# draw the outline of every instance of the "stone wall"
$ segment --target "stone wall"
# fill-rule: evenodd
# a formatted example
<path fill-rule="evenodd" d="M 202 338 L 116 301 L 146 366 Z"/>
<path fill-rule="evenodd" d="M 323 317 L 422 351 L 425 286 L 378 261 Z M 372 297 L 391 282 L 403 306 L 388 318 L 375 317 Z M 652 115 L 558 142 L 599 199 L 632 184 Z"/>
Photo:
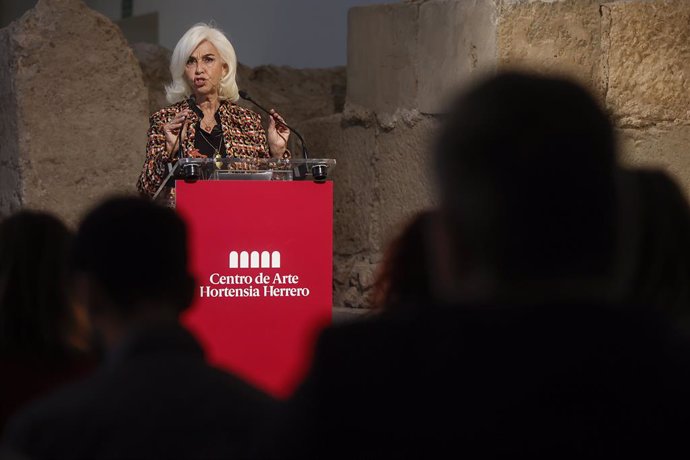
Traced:
<path fill-rule="evenodd" d="M 594 92 L 600 96 L 602 88 L 600 65 L 602 60 L 602 33 L 601 0 L 566 0 L 547 3 L 542 1 L 504 1 L 499 3 L 496 29 L 498 52 L 498 68 L 508 68 L 525 69 L 570 77 L 589 87 Z"/>
<path fill-rule="evenodd" d="M 0 32 L 0 55 L 4 61 L 0 73 L 0 96 L 3 107 L 0 126 L 3 141 L 0 147 L 0 212 L 5 214 L 21 206 L 52 211 L 71 223 L 76 222 L 85 209 L 107 195 L 117 192 L 134 192 L 137 174 L 142 164 L 141 150 L 146 141 L 147 115 L 147 94 L 136 59 L 117 27 L 105 17 L 89 9 L 79 0 L 39 0 L 36 6 Z"/>
<path fill-rule="evenodd" d="M 147 89 L 148 97 L 148 113 L 151 114 L 168 105 L 165 94 L 165 85 L 169 84 L 171 80 L 169 66 L 172 52 L 166 48 L 154 44 L 141 42 L 132 44 L 132 49 L 141 68 L 143 79 Z"/>
<path fill-rule="evenodd" d="M 619 135 L 621 159 L 628 165 L 662 167 L 672 174 L 690 197 L 690 157 L 686 148 L 690 136 L 690 3 L 682 0 L 635 0 L 615 1 L 570 0 L 555 2 L 504 1 L 498 26 L 500 56 L 499 66 L 527 68 L 545 72 L 566 74 L 579 80 L 597 94 L 615 121 Z"/>
<path fill-rule="evenodd" d="M 434 189 L 429 167 L 430 143 L 447 100 L 459 87 L 496 70 L 513 68 L 569 76 L 589 87 L 611 113 L 621 138 L 621 156 L 628 164 L 660 166 L 672 172 L 690 196 L 690 100 L 690 2 L 682 0 L 416 0 L 390 4 L 353 8 L 348 15 L 348 69 L 293 69 L 278 67 L 238 68 L 239 84 L 264 105 L 277 108 L 306 138 L 313 157 L 336 157 L 334 219 L 334 305 L 365 308 L 376 268 L 389 241 L 413 214 L 434 204 Z M 23 206 L 50 209 L 73 223 L 83 209 L 107 193 L 133 190 L 143 159 L 148 114 L 165 104 L 163 86 L 168 80 L 169 51 L 152 45 L 134 45 L 134 54 L 114 24 L 76 0 L 40 0 L 35 8 L 0 32 L 0 136 L 0 216 Z"/>
<path fill-rule="evenodd" d="M 115 193 L 133 193 L 144 159 L 148 118 L 151 113 L 166 105 L 164 85 L 170 81 L 169 66 L 171 51 L 156 45 L 139 43 L 129 46 L 118 27 L 105 17 L 88 8 L 79 0 L 40 0 L 37 5 L 18 20 L 0 31 L 0 102 L 3 108 L 0 127 L 0 218 L 22 207 L 50 210 L 74 224 L 83 212 L 105 196 Z M 298 128 L 303 120 L 330 115 L 343 109 L 345 94 L 345 68 L 321 69 L 296 69 L 268 66 L 253 69 L 239 64 L 238 83 L 265 106 L 277 108 L 288 122 Z M 291 149 L 301 151 L 293 135 Z"/>
<path fill-rule="evenodd" d="M 345 100 L 346 84 L 345 67 L 339 67 L 320 69 L 299 69 L 283 66 L 272 66 L 266 65 L 253 68 L 240 64 L 237 71 L 238 77 L 238 86 L 246 91 L 258 102 L 267 108 L 274 108 L 280 112 L 288 123 L 297 127 L 302 122 L 309 119 L 331 115 L 335 113 L 342 112 Z M 246 101 L 239 101 L 240 104 L 246 105 Z M 255 109 L 251 105 L 246 106 Z"/>
<path fill-rule="evenodd" d="M 429 140 L 433 138 L 436 123 L 432 114 L 442 113 L 449 98 L 458 88 L 496 70 L 518 69 L 573 78 L 590 89 L 611 114 L 620 137 L 620 154 L 626 164 L 659 166 L 671 172 L 690 196 L 690 122 L 690 2 L 679 0 L 426 0 L 353 8 L 349 15 L 347 98 L 343 115 L 308 121 L 310 140 L 339 161 L 335 194 L 335 305 L 367 307 L 372 275 L 391 236 L 418 210 L 433 205 L 434 196 L 429 171 Z"/>
<path fill-rule="evenodd" d="M 335 182 L 334 193 L 334 306 L 369 307 L 367 295 L 373 283 L 375 271 L 388 240 L 401 228 L 401 224 L 416 210 L 424 208 L 433 201 L 433 188 L 427 163 L 427 153 L 436 122 L 432 117 L 420 116 L 401 118 L 393 128 L 381 126 L 372 120 L 368 123 L 348 115 L 338 114 L 308 121 L 303 124 L 303 135 L 310 141 L 312 156 L 335 157 L 338 162 L 332 176 Z"/>
<path fill-rule="evenodd" d="M 10 34 L 4 28 L 0 33 L 0 104 L 3 108 L 0 127 L 0 218 L 19 209 L 22 205 L 20 168 L 19 163 L 19 138 L 18 121 L 16 117 L 17 112 L 17 98 L 10 51 L 12 45 Z"/>
<path fill-rule="evenodd" d="M 662 167 L 673 174 L 689 196 L 690 193 L 690 2 L 680 1 L 665 1 L 643 2 L 609 2 L 602 7 L 607 40 L 605 44 L 607 66 L 605 72 L 607 85 L 606 102 L 616 119 L 622 145 L 623 158 L 628 164 Z"/>

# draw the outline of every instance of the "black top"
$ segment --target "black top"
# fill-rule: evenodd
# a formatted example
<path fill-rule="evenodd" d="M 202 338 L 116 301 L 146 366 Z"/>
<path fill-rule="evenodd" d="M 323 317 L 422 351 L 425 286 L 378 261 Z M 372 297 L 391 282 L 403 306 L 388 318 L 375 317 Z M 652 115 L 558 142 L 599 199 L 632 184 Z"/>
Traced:
<path fill-rule="evenodd" d="M 112 352 L 102 367 L 89 378 L 63 388 L 48 398 L 37 401 L 18 414 L 7 427 L 4 441 L 7 448 L 33 459 L 57 458 L 86 459 L 145 458 L 149 459 L 246 458 L 267 412 L 274 404 L 269 397 L 235 377 L 207 365 L 201 348 L 190 334 L 178 325 L 145 328 L 134 332 Z"/>
<path fill-rule="evenodd" d="M 608 458 L 648 450 L 656 455 L 682 444 L 687 456 L 688 396 L 687 339 L 676 340 L 657 315 L 625 305 L 463 306 L 440 308 L 419 304 L 416 313 L 376 318 L 327 329 L 319 340 L 309 376 L 292 399 L 274 455 L 283 458 L 463 458 L 540 458 L 555 458 L 563 455 L 579 458 Z"/>
<path fill-rule="evenodd" d="M 201 128 L 201 121 L 204 117 L 204 115 L 197 105 L 193 104 L 190 106 L 194 112 L 198 115 L 200 120 L 195 126 L 195 131 L 197 134 L 194 139 L 194 147 L 202 154 L 210 158 L 214 158 L 216 154 L 216 149 L 220 153 L 221 157 L 226 157 L 227 155 L 221 124 L 220 116 L 218 111 L 216 111 L 215 116 L 216 124 L 210 133 Z"/>

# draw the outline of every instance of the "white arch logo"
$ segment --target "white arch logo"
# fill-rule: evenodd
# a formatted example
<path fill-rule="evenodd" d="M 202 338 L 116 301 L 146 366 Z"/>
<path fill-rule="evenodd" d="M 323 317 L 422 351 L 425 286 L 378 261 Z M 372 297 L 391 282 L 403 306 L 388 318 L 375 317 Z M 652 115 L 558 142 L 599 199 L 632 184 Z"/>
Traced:
<path fill-rule="evenodd" d="M 269 253 L 269 251 L 263 251 L 260 253 L 257 251 L 247 252 L 249 251 L 242 251 L 238 253 L 237 251 L 231 251 L 229 255 L 229 268 L 281 268 L 281 255 L 279 251 L 274 251 Z"/>

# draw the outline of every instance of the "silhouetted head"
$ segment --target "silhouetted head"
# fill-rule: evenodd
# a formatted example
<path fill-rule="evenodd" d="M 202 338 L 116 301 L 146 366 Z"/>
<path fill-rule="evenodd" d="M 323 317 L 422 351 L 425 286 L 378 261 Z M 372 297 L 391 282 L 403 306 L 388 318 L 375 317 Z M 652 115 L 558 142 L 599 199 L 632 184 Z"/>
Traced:
<path fill-rule="evenodd" d="M 638 237 L 637 260 L 628 301 L 650 306 L 669 315 L 675 323 L 683 327 L 686 331 L 690 330 L 690 206 L 678 185 L 665 172 L 652 170 L 636 170 L 627 172 L 637 185 L 639 207 Z"/>
<path fill-rule="evenodd" d="M 143 199 L 126 197 L 109 199 L 87 215 L 78 230 L 75 242 L 73 262 L 76 274 L 86 289 L 86 303 L 93 314 L 108 314 L 126 320 L 159 315 L 175 317 L 190 304 L 193 292 L 193 280 L 188 271 L 187 238 L 186 226 L 174 211 Z"/>
<path fill-rule="evenodd" d="M 605 274 L 610 268 L 615 227 L 616 171 L 615 140 L 610 121 L 593 97 L 581 87 L 567 80 L 507 72 L 484 80 L 459 96 L 445 119 L 435 150 L 437 176 L 439 180 L 444 221 L 451 234 L 450 249 L 460 273 L 480 273 L 480 278 L 490 278 L 492 283 L 524 283 L 594 277 Z"/>
<path fill-rule="evenodd" d="M 407 225 L 390 244 L 380 265 L 371 296 L 373 306 L 384 311 L 396 311 L 402 308 L 418 306 L 431 298 L 426 250 L 426 231 L 430 220 L 434 214 L 430 211 L 423 211 L 412 218 Z"/>
<path fill-rule="evenodd" d="M 60 354 L 67 349 L 67 336 L 73 326 L 68 271 L 68 258 L 73 236 L 66 226 L 55 217 L 42 212 L 20 211 L 0 223 L 0 350 L 6 352 L 27 352 L 45 354 Z"/>

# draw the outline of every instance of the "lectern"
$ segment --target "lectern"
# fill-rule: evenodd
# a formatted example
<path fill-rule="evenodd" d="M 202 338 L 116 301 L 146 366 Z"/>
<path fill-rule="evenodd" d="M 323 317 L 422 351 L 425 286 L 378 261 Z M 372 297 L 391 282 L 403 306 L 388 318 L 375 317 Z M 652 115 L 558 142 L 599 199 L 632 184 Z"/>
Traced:
<path fill-rule="evenodd" d="M 280 398 L 289 396 L 302 377 L 310 361 L 310 353 L 317 334 L 331 319 L 332 297 L 332 249 L 333 183 L 326 177 L 335 165 L 335 160 L 291 160 L 183 159 L 177 165 L 175 188 L 176 208 L 189 226 L 191 266 L 197 281 L 194 303 L 182 320 L 201 342 L 211 363 L 230 370 L 260 388 Z M 193 169 L 185 174 L 185 167 Z"/>

